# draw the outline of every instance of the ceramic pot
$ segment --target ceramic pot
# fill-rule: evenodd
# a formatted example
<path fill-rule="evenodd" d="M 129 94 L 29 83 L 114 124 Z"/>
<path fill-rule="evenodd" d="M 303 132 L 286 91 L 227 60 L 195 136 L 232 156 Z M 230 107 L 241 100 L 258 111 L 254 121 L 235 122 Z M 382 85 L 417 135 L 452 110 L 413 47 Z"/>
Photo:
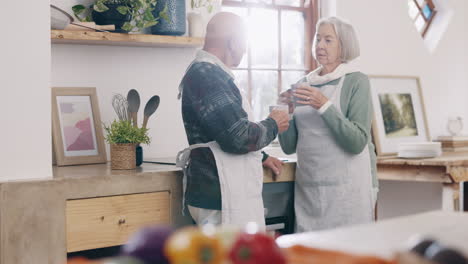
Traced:
<path fill-rule="evenodd" d="M 128 32 L 122 29 L 121 28 L 125 22 L 129 22 L 132 18 L 130 14 L 122 15 L 122 14 L 118 12 L 117 7 L 124 4 L 114 3 L 116 4 L 106 4 L 106 6 L 110 9 L 104 12 L 98 12 L 94 10 L 92 12 L 92 17 L 94 22 L 98 25 L 115 25 L 115 30 L 111 32 L 124 33 Z"/>
<path fill-rule="evenodd" d="M 136 148 L 136 166 L 140 166 L 142 164 L 143 160 L 143 150 L 141 146 L 139 145 L 137 145 Z"/>
<path fill-rule="evenodd" d="M 111 169 L 118 170 L 128 170 L 136 168 L 136 144 L 132 143 L 126 144 L 111 144 Z"/>
<path fill-rule="evenodd" d="M 158 24 L 152 27 L 151 28 L 152 34 L 163 35 L 181 35 L 185 34 L 186 30 L 186 17 L 185 0 L 158 0 L 154 11 L 153 12 L 154 17 L 158 17 L 160 12 L 167 6 L 168 21 L 160 17 Z"/>
<path fill-rule="evenodd" d="M 205 35 L 206 27 L 204 21 L 204 20 L 201 14 L 193 12 L 191 12 L 187 14 L 188 26 L 188 32 L 190 37 L 194 37 L 203 38 Z"/>

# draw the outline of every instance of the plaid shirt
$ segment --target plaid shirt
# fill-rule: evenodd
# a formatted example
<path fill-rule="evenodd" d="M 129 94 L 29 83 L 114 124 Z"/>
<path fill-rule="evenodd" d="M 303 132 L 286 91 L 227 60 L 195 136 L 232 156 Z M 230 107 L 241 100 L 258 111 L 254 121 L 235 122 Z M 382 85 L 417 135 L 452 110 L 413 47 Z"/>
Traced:
<path fill-rule="evenodd" d="M 229 153 L 242 154 L 259 150 L 266 146 L 276 137 L 278 130 L 276 123 L 273 119 L 268 118 L 258 123 L 248 121 L 247 114 L 242 107 L 242 98 L 238 88 L 233 81 L 233 77 L 223 67 L 218 64 L 202 61 L 194 61 L 187 71 L 180 85 L 180 89 L 182 93 L 182 112 L 184 124 L 189 144 L 206 143 L 214 140 L 219 144 L 222 150 Z M 209 148 L 198 148 L 191 151 L 189 167 L 187 169 L 187 179 L 186 200 L 187 204 L 196 207 L 215 210 L 221 210 L 221 193 L 218 173 L 214 157 Z"/>

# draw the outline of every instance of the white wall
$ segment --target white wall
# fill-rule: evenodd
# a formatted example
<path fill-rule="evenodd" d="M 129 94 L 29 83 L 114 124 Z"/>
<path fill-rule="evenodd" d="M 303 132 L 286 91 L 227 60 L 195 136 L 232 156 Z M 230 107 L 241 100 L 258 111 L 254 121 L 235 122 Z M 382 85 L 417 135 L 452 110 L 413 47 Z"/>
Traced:
<path fill-rule="evenodd" d="M 50 53 L 49 8 L 47 0 L 38 0 L 36 1 L 2 1 L 2 13 L 0 20 L 2 27 L 2 40 L 0 44 L 0 81 L 2 96 L 2 100 L 0 104 L 1 143 L 0 152 L 0 182 L 14 179 L 19 180 L 29 178 L 47 178 L 52 176 L 51 161 L 51 144 L 50 83 Z"/>
<path fill-rule="evenodd" d="M 430 131 L 433 138 L 446 133 L 446 121 L 449 116 L 458 115 L 464 118 L 466 126 L 464 132 L 468 132 L 468 88 L 468 55 L 465 50 L 468 43 L 465 18 L 468 14 L 468 2 L 460 0 L 448 1 L 454 10 L 453 16 L 437 47 L 430 53 L 407 15 L 407 0 L 336 0 L 336 4 L 329 1 L 326 13 L 334 12 L 350 21 L 356 28 L 361 41 L 362 53 L 359 63 L 363 71 L 369 74 L 400 75 L 420 76 Z M 173 156 L 176 152 L 187 144 L 180 114 L 180 103 L 175 99 L 177 86 L 187 65 L 193 57 L 194 49 L 170 49 L 93 46 L 52 45 L 52 86 L 88 86 L 97 87 L 103 122 L 110 122 L 115 116 L 110 104 L 110 98 L 113 92 L 125 93 L 132 88 L 138 89 L 145 100 L 154 94 L 159 94 L 162 100 L 160 108 L 149 124 L 153 143 L 145 149 L 145 154 L 152 157 Z M 442 192 L 439 185 L 429 184 L 413 184 L 383 181 L 381 185 L 380 216 L 384 218 L 441 208 L 440 196 Z"/>
<path fill-rule="evenodd" d="M 360 64 L 363 71 L 369 74 L 400 75 L 409 75 L 421 77 L 422 88 L 431 135 L 434 138 L 447 133 L 446 127 L 447 119 L 450 115 L 458 115 L 468 122 L 468 108 L 466 103 L 468 99 L 468 56 L 466 49 L 468 42 L 465 19 L 468 14 L 468 1 L 448 1 L 454 10 L 454 15 L 445 33 L 442 37 L 439 44 L 432 54 L 427 49 L 422 39 L 408 16 L 407 5 L 407 0 L 378 1 L 374 0 L 337 0 L 337 15 L 346 19 L 354 25 L 360 38 L 361 50 Z M 468 123 L 463 131 L 468 132 Z"/>
<path fill-rule="evenodd" d="M 407 0 L 352 0 L 336 0 L 336 15 L 346 19 L 354 25 L 359 36 L 361 47 L 361 57 L 359 61 L 362 71 L 368 74 L 391 75 L 408 75 L 420 77 L 431 137 L 435 138 L 440 135 L 447 135 L 446 124 L 448 116 L 461 116 L 465 121 L 464 133 L 468 131 L 468 56 L 466 49 L 468 42 L 465 19 L 468 14 L 468 2 L 459 0 L 448 1 L 448 5 L 455 11 L 446 31 L 442 36 L 439 43 L 432 53 L 427 49 L 422 39 L 409 18 L 407 8 Z M 381 219 L 442 208 L 442 189 L 440 184 L 434 184 L 380 181 L 379 214 Z"/>
<path fill-rule="evenodd" d="M 187 145 L 187 141 L 181 117 L 180 102 L 176 97 L 178 92 L 177 88 L 186 68 L 193 58 L 196 50 L 192 48 L 183 49 L 169 48 L 126 47 L 104 46 L 63 45 L 52 44 L 52 87 L 96 87 L 98 96 L 102 122 L 108 123 L 117 118 L 111 104 L 111 97 L 115 93 L 127 94 L 128 90 L 135 89 L 140 93 L 141 101 L 138 119 L 140 124 L 143 120 L 143 110 L 147 100 L 154 95 L 158 95 L 162 98 L 159 108 L 149 120 L 148 125 L 152 142 L 149 146 L 143 145 L 144 151 L 144 157 L 164 157 L 175 156 L 177 152 Z"/>

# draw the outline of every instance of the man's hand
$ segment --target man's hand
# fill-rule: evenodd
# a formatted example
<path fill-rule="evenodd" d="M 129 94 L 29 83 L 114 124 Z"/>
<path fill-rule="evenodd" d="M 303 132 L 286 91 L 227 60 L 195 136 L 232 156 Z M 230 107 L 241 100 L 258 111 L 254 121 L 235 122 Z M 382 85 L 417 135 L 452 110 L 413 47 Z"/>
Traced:
<path fill-rule="evenodd" d="M 289 116 L 285 111 L 279 110 L 274 110 L 270 113 L 269 117 L 275 120 L 276 123 L 278 127 L 278 131 L 279 133 L 283 132 L 287 130 L 289 126 Z"/>
<path fill-rule="evenodd" d="M 273 180 L 274 181 L 276 181 L 277 178 L 280 173 L 281 173 L 283 165 L 283 162 L 276 158 L 271 156 L 270 156 L 261 164 L 265 167 L 270 168 L 273 172 L 273 176 L 272 174 Z"/>

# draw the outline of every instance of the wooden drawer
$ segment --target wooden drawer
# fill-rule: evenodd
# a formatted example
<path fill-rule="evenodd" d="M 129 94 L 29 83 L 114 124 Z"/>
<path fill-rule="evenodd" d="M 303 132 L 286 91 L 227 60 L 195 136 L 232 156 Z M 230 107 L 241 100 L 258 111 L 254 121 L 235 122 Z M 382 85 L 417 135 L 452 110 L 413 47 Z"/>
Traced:
<path fill-rule="evenodd" d="M 170 224 L 170 196 L 169 192 L 155 192 L 153 193 L 147 193 L 115 196 L 72 200 L 67 201 L 66 210 L 67 246 L 67 252 L 72 252 L 90 249 L 120 245 L 125 243 L 131 234 L 132 234 L 141 227 L 154 224 Z"/>

